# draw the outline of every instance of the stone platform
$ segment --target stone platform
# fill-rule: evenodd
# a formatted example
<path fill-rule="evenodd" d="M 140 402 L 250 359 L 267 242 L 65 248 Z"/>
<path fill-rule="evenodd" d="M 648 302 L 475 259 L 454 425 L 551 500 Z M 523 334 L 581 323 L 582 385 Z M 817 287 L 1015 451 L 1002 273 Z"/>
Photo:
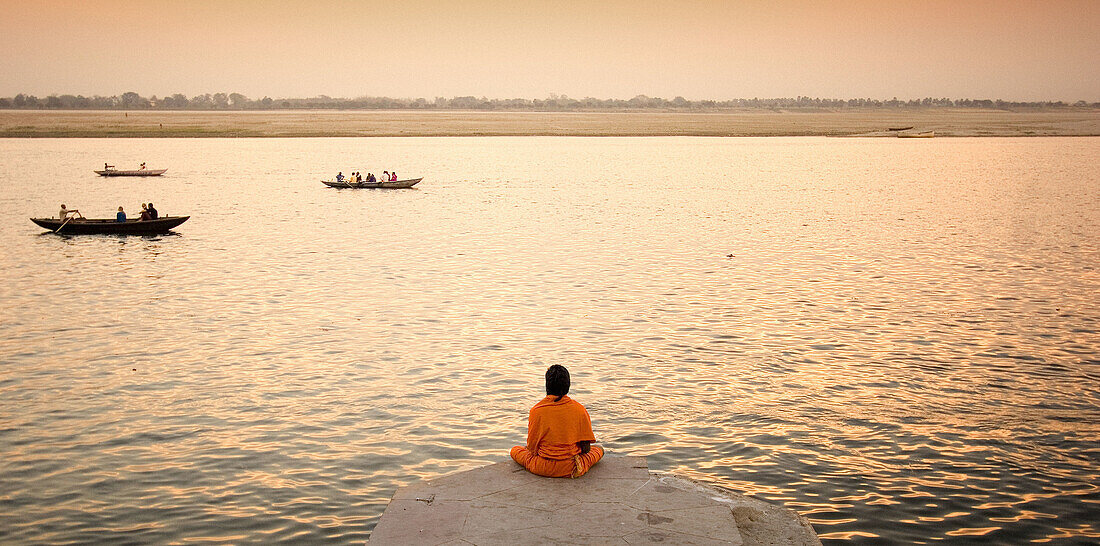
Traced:
<path fill-rule="evenodd" d="M 554 544 L 645 544 L 654 543 L 696 545 L 821 545 L 809 522 L 792 511 L 756 499 L 668 474 L 650 472 L 645 457 L 606 457 L 579 479 L 545 478 L 531 474 L 511 460 L 398 488 L 370 538 L 371 545 L 473 545 Z"/>

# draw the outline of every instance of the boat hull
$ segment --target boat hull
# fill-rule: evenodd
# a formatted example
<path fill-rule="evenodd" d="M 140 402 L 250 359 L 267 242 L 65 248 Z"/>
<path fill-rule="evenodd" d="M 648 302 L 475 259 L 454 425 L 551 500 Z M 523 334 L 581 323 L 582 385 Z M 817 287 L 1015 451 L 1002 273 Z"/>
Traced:
<path fill-rule="evenodd" d="M 93 171 L 98 175 L 107 177 L 118 176 L 135 176 L 139 177 L 152 176 L 159 176 L 165 173 L 167 169 L 126 170 L 99 170 Z"/>
<path fill-rule="evenodd" d="M 322 180 L 322 183 L 330 187 L 345 189 L 349 188 L 354 189 L 363 188 L 386 189 L 399 189 L 410 188 L 424 179 L 420 178 L 394 181 L 377 182 L 373 183 L 362 182 L 358 183 L 342 182 L 327 180 Z"/>
<path fill-rule="evenodd" d="M 188 216 L 166 217 L 146 221 L 136 220 L 128 220 L 124 222 L 118 222 L 112 219 L 71 219 L 67 222 L 54 218 L 31 218 L 31 221 L 43 228 L 61 234 L 71 235 L 82 234 L 148 234 L 165 233 L 189 219 L 189 215 Z"/>

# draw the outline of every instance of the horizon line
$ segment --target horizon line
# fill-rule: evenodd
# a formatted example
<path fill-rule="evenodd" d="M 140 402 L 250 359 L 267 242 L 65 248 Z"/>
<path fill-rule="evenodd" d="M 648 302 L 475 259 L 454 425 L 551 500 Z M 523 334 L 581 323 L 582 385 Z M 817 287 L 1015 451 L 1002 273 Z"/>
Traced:
<path fill-rule="evenodd" d="M 180 92 L 158 97 L 155 93 L 145 97 L 132 90 L 115 95 L 50 94 L 44 97 L 22 93 L 0 98 L 0 109 L 44 109 L 61 110 L 116 109 L 137 110 L 151 109 L 210 110 L 252 110 L 304 108 L 395 109 L 515 109 L 562 108 L 566 109 L 653 108 L 763 108 L 928 107 L 996 108 L 1001 107 L 1100 107 L 1100 101 L 1092 102 L 1083 99 L 1071 102 L 1062 100 L 1015 101 L 987 98 L 982 99 L 939 97 L 900 99 L 895 96 L 888 99 L 864 97 L 838 98 L 808 96 L 689 100 L 679 95 L 671 99 L 640 94 L 628 99 L 585 97 L 580 99 L 552 93 L 545 99 L 517 97 L 507 98 L 489 98 L 485 96 L 463 95 L 450 97 L 395 97 L 383 96 L 333 97 L 323 94 L 310 97 L 250 98 L 238 92 L 203 93 L 189 96 Z"/>

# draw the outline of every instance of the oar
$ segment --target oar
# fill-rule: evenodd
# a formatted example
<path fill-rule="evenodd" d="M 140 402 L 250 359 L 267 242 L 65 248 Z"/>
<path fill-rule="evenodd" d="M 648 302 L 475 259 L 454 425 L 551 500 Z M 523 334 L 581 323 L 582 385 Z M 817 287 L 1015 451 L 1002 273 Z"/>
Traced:
<path fill-rule="evenodd" d="M 59 227 L 55 232 L 56 233 L 60 231 L 73 217 L 72 216 L 68 216 Z"/>

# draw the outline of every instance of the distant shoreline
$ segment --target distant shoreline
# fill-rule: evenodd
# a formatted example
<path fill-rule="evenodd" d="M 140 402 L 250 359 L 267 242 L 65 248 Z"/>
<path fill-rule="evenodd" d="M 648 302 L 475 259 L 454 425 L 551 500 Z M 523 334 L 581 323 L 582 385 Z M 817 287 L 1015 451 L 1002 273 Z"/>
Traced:
<path fill-rule="evenodd" d="M 0 138 L 110 138 L 349 137 L 540 136 L 711 136 L 715 137 L 806 136 L 843 136 L 894 137 L 897 133 L 889 128 L 912 127 L 911 132 L 934 131 L 937 137 L 1100 136 L 1100 110 L 1091 108 L 1011 111 L 964 108 L 921 108 L 917 109 L 773 110 L 748 109 L 705 112 L 618 111 L 536 112 L 345 110 L 216 111 L 176 111 L 0 110 Z"/>

